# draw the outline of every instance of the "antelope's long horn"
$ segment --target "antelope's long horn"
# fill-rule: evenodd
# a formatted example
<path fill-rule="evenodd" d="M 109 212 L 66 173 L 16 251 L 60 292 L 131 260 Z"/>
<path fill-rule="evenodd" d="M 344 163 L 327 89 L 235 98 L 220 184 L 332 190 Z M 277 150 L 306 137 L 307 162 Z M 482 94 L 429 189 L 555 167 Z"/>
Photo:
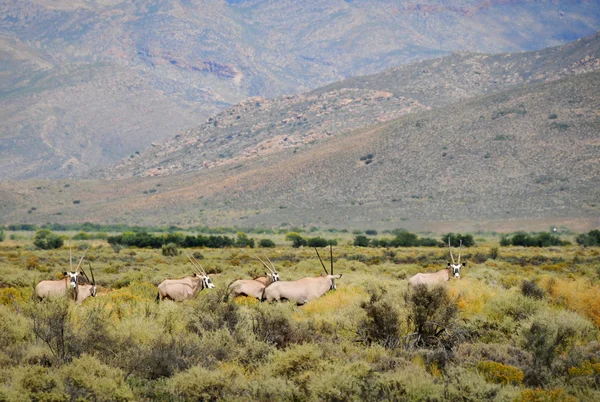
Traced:
<path fill-rule="evenodd" d="M 201 272 L 204 276 L 208 276 L 206 272 L 203 268 L 199 262 L 197 262 L 197 261 L 192 255 L 193 260 L 194 260 L 198 267 L 201 271 Z"/>
<path fill-rule="evenodd" d="M 460 241 L 459 255 L 458 258 L 458 264 L 460 265 L 461 258 L 462 244 L 462 238 Z"/>
<path fill-rule="evenodd" d="M 192 254 L 191 258 L 190 256 L 186 254 L 186 255 L 190 260 L 192 263 L 198 270 L 202 275 L 207 276 L 207 275 L 203 268 L 198 262 Z"/>
<path fill-rule="evenodd" d="M 92 283 L 94 287 L 96 284 L 95 279 L 91 265 L 92 264 L 88 261 L 89 266 L 92 277 Z"/>
<path fill-rule="evenodd" d="M 265 269 L 266 267 L 268 271 L 269 269 L 269 272 L 273 273 L 273 272 L 269 266 L 261 259 L 259 258 L 261 257 L 255 256 L 265 267 Z"/>
<path fill-rule="evenodd" d="M 78 271 L 80 267 L 84 257 L 85 257 L 85 255 L 89 249 L 89 246 L 84 252 L 81 258 L 77 267 L 76 271 Z"/>
<path fill-rule="evenodd" d="M 322 259 L 321 258 L 316 247 L 314 248 L 320 261 L 322 266 L 325 271 L 326 275 L 330 275 L 329 274 L 327 271 Z"/>
<path fill-rule="evenodd" d="M 196 264 L 188 254 L 184 251 L 184 254 L 192 264 L 195 269 L 197 270 L 201 273 L 197 266 L 196 265 Z"/>
<path fill-rule="evenodd" d="M 263 254 L 266 258 L 270 264 L 272 268 L 273 273 L 277 272 L 276 271 L 274 265 L 266 254 Z"/>
<path fill-rule="evenodd" d="M 330 257 L 331 271 L 331 275 L 333 275 L 334 274 L 333 265 L 332 247 L 332 246 L 330 243 Z"/>
<path fill-rule="evenodd" d="M 70 246 L 70 272 L 73 272 L 72 266 L 73 268 L 72 257 L 72 246 Z"/>
<path fill-rule="evenodd" d="M 83 276 L 88 283 L 91 283 L 91 280 L 90 282 L 88 275 L 87 277 L 87 273 L 84 271 L 83 267 L 81 267 L 81 271 L 83 275 Z"/>
<path fill-rule="evenodd" d="M 453 265 L 454 264 L 455 264 L 454 258 L 453 257 L 451 248 L 450 237 L 448 239 L 448 244 L 451 257 Z"/>

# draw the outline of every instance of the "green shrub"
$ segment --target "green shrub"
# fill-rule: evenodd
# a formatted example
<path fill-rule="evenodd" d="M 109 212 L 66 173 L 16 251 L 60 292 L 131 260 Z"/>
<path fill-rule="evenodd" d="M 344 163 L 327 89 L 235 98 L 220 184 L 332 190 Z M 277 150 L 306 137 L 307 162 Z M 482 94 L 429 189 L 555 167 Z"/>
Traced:
<path fill-rule="evenodd" d="M 580 245 L 585 246 L 600 246 L 600 230 L 592 230 L 587 233 L 578 235 L 576 238 L 576 242 Z"/>
<path fill-rule="evenodd" d="M 462 246 L 466 247 L 470 247 L 475 245 L 475 244 L 472 234 L 465 234 L 465 235 L 458 233 L 457 234 L 453 233 L 447 233 L 441 237 L 441 241 L 444 245 L 448 245 L 448 239 L 450 239 L 450 243 L 452 247 L 459 247 L 462 240 Z"/>
<path fill-rule="evenodd" d="M 169 381 L 170 385 L 170 392 L 175 396 L 184 400 L 207 401 L 230 400 L 242 400 L 247 399 L 246 392 L 247 384 L 242 370 L 238 368 L 230 366 L 225 366 L 215 370 L 208 370 L 202 367 L 193 367 L 186 371 L 177 374 Z"/>
<path fill-rule="evenodd" d="M 534 281 L 523 280 L 521 286 L 521 292 L 524 296 L 536 299 L 542 299 L 544 296 L 544 290 L 539 287 Z"/>
<path fill-rule="evenodd" d="M 36 232 L 33 242 L 35 246 L 41 249 L 56 249 L 62 247 L 64 242 L 59 236 L 53 233 L 47 229 L 41 229 Z"/>
<path fill-rule="evenodd" d="M 5 235 L 4 230 L 0 229 L 0 242 L 4 241 L 5 237 Z"/>
<path fill-rule="evenodd" d="M 167 256 L 175 256 L 179 255 L 179 251 L 176 244 L 172 243 L 168 243 L 170 244 L 163 245 L 162 248 L 162 255 Z"/>
<path fill-rule="evenodd" d="M 255 244 L 255 240 L 251 238 L 249 238 L 246 234 L 242 232 L 238 232 L 237 235 L 237 240 L 235 244 L 238 247 L 243 248 L 247 247 L 252 248 L 254 248 Z"/>
<path fill-rule="evenodd" d="M 62 297 L 63 298 L 50 299 L 46 303 L 34 305 L 30 311 L 30 317 L 33 323 L 33 332 L 37 339 L 41 340 L 49 349 L 53 357 L 57 363 L 64 363 L 72 358 L 72 350 L 69 348 L 70 344 L 70 339 L 73 335 L 74 331 L 69 308 L 69 299 Z"/>
<path fill-rule="evenodd" d="M 120 369 L 103 364 L 100 360 L 93 356 L 85 355 L 74 360 L 68 365 L 64 366 L 61 370 L 61 376 L 64 382 L 66 392 L 72 400 L 116 401 L 132 401 L 135 399 L 133 393 L 125 381 L 125 375 Z"/>
<path fill-rule="evenodd" d="M 522 383 L 524 378 L 524 374 L 522 371 L 515 367 L 491 361 L 482 361 L 477 364 L 478 371 L 485 377 L 487 381 L 500 384 L 511 384 L 518 385 Z"/>
<path fill-rule="evenodd" d="M 316 237 L 314 238 L 309 238 L 307 241 L 307 245 L 310 247 L 325 247 L 330 243 L 325 239 L 320 237 Z"/>
<path fill-rule="evenodd" d="M 369 239 L 364 235 L 357 235 L 354 239 L 353 245 L 359 247 L 368 247 L 369 245 Z"/>
<path fill-rule="evenodd" d="M 555 365 L 556 358 L 572 349 L 577 339 L 584 339 L 592 336 L 593 330 L 592 324 L 575 313 L 564 311 L 558 312 L 546 312 L 533 317 L 522 333 L 522 347 L 531 353 L 533 358 L 532 366 L 525 371 L 525 382 L 531 386 L 542 386 L 548 383 L 554 373 L 563 370 Z"/>
<path fill-rule="evenodd" d="M 358 327 L 358 337 L 368 344 L 377 343 L 387 348 L 395 348 L 401 345 L 401 341 L 399 331 L 399 314 L 395 307 L 388 301 L 384 299 L 386 291 L 382 289 L 370 290 L 371 297 L 369 301 L 361 303 L 361 307 L 366 313 L 366 318 L 361 321 Z"/>
<path fill-rule="evenodd" d="M 267 248 L 273 248 L 277 245 L 270 239 L 261 239 L 259 242 L 260 247 Z"/>
<path fill-rule="evenodd" d="M 75 240 L 88 240 L 92 238 L 88 233 L 84 232 L 79 232 L 79 233 L 73 236 L 72 239 Z"/>
<path fill-rule="evenodd" d="M 405 299 L 409 312 L 407 319 L 409 327 L 414 331 L 409 336 L 407 341 L 409 346 L 434 347 L 450 347 L 456 340 L 452 332 L 455 324 L 455 320 L 458 313 L 458 307 L 456 301 L 450 297 L 445 286 L 428 287 L 425 285 L 418 285 L 405 294 Z"/>

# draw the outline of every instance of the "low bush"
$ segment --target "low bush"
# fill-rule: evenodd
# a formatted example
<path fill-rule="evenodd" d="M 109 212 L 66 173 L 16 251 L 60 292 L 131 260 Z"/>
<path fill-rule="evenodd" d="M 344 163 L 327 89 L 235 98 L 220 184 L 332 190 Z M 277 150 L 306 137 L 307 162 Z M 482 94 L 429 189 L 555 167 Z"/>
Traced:
<path fill-rule="evenodd" d="M 381 288 L 376 290 L 370 290 L 370 300 L 361 304 L 361 308 L 366 312 L 366 316 L 360 323 L 358 327 L 358 335 L 361 340 L 367 344 L 377 343 L 387 348 L 395 348 L 401 345 L 399 322 L 399 314 L 395 307 L 387 300 L 384 298 L 386 291 Z"/>
<path fill-rule="evenodd" d="M 587 233 L 585 233 L 581 234 L 576 237 L 576 241 L 579 245 L 586 246 L 600 246 L 600 230 L 592 230 Z"/>
<path fill-rule="evenodd" d="M 458 308 L 456 300 L 450 297 L 445 286 L 428 287 L 425 285 L 418 285 L 405 294 L 405 301 L 409 311 L 407 318 L 409 328 L 415 331 L 408 335 L 407 345 L 414 347 L 431 347 L 436 348 L 441 347 L 448 348 L 452 347 L 456 340 L 452 333 L 458 312 Z"/>
<path fill-rule="evenodd" d="M 179 251 L 176 244 L 174 243 L 168 243 L 170 244 L 163 245 L 162 248 L 162 255 L 167 256 L 171 256 L 171 257 L 179 255 Z"/>
<path fill-rule="evenodd" d="M 524 378 L 524 374 L 522 371 L 515 367 L 491 361 L 482 361 L 477 364 L 477 368 L 487 381 L 500 384 L 509 384 L 518 385 L 522 383 Z"/>
<path fill-rule="evenodd" d="M 45 250 L 52 249 L 56 249 L 62 247 L 64 243 L 62 239 L 57 235 L 53 233 L 47 229 L 42 229 L 37 231 L 34 237 L 33 244 L 37 247 Z"/>
<path fill-rule="evenodd" d="M 267 248 L 273 248 L 276 246 L 275 242 L 269 239 L 261 239 L 259 242 L 260 247 Z"/>
<path fill-rule="evenodd" d="M 539 287 L 534 281 L 523 280 L 521 286 L 521 292 L 524 296 L 540 300 L 544 297 L 544 290 Z"/>

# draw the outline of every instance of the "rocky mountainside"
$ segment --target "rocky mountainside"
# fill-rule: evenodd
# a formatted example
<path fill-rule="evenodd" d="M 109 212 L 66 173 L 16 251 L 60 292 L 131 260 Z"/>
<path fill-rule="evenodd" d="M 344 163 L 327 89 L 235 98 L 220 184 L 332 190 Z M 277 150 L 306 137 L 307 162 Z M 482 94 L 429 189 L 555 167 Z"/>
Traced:
<path fill-rule="evenodd" d="M 211 118 L 200 127 L 186 131 L 163 143 L 156 143 L 144 151 L 135 153 L 115 166 L 98 172 L 98 176 L 108 178 L 120 178 L 136 176 L 157 176 L 192 172 L 217 166 L 244 163 L 248 160 L 287 149 L 297 150 L 306 147 L 319 146 L 322 140 L 353 130 L 396 119 L 404 115 L 446 105 L 511 88 L 539 82 L 549 82 L 560 78 L 592 71 L 600 70 L 600 33 L 563 46 L 525 53 L 489 55 L 463 53 L 393 68 L 377 74 L 352 78 L 303 94 L 272 99 L 252 98 L 230 108 Z"/>
<path fill-rule="evenodd" d="M 598 1 L 466 0 L 451 3 L 439 0 L 411 0 L 402 2 L 357 0 L 351 1 L 306 2 L 263 0 L 234 1 L 210 0 L 100 0 L 78 1 L 54 0 L 0 1 L 0 175 L 0 179 L 73 176 L 89 172 L 142 150 L 153 142 L 166 140 L 228 107 L 250 97 L 270 98 L 307 91 L 350 76 L 373 73 L 408 62 L 436 57 L 455 51 L 500 52 L 530 50 L 553 46 L 591 34 L 600 26 L 600 7 Z M 427 105 L 413 96 L 399 96 L 399 102 Z M 358 97 L 371 97 L 374 92 L 364 92 Z"/>
<path fill-rule="evenodd" d="M 515 229 L 546 229 L 550 224 L 588 230 L 600 224 L 600 171 L 598 161 L 600 146 L 600 72 L 595 71 L 506 90 L 441 107 L 407 114 L 402 117 L 320 140 L 317 146 L 286 149 L 236 164 L 225 164 L 185 174 L 116 180 L 42 181 L 0 182 L 0 222 L 127 222 L 139 224 L 195 224 L 241 226 L 313 225 L 322 227 L 438 229 L 467 230 L 508 228 Z"/>

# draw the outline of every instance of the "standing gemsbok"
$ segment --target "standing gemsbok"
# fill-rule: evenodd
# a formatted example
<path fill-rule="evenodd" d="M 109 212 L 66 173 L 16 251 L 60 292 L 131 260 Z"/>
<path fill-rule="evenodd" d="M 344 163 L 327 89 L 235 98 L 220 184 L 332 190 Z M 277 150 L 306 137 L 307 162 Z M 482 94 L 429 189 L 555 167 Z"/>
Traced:
<path fill-rule="evenodd" d="M 52 297 L 56 297 L 68 295 L 74 300 L 78 300 L 79 288 L 80 286 L 78 282 L 80 275 L 79 269 L 80 269 L 83 259 L 89 248 L 84 251 L 84 252 L 75 270 L 73 272 L 73 262 L 72 249 L 70 249 L 70 272 L 63 272 L 64 278 L 59 280 L 45 280 L 41 281 L 36 285 L 35 294 L 39 300 Z"/>
<path fill-rule="evenodd" d="M 260 300 L 264 291 L 265 287 L 272 283 L 280 280 L 279 276 L 271 260 L 265 255 L 265 256 L 271 266 L 270 268 L 260 257 L 256 256 L 256 257 L 264 266 L 269 272 L 265 272 L 265 275 L 250 280 L 246 279 L 238 279 L 233 281 L 228 287 L 228 292 L 227 297 L 247 296 L 254 297 Z"/>
<path fill-rule="evenodd" d="M 191 263 L 197 269 L 198 273 L 179 279 L 169 279 L 165 280 L 158 285 L 157 301 L 167 298 L 176 301 L 181 301 L 193 299 L 202 290 L 206 288 L 214 288 L 214 285 L 200 264 L 186 253 L 184 253 Z"/>
<path fill-rule="evenodd" d="M 456 263 L 453 257 L 449 237 L 448 244 L 452 263 L 448 262 L 446 268 L 434 273 L 419 273 L 411 277 L 408 281 L 409 286 L 414 287 L 421 284 L 428 285 L 434 285 L 448 281 L 452 275 L 455 279 L 460 279 L 460 268 L 466 266 L 466 262 L 461 263 L 462 239 L 460 242 L 459 254 L 458 259 L 458 263 Z"/>
<path fill-rule="evenodd" d="M 89 284 L 82 284 L 78 285 L 78 289 L 76 301 L 79 304 L 83 303 L 84 300 L 91 296 L 96 298 L 97 294 L 97 291 L 95 279 L 92 267 L 90 262 L 88 261 L 89 266 L 92 277 L 91 282 L 85 271 L 81 268 L 82 273 L 88 283 Z"/>
<path fill-rule="evenodd" d="M 270 302 L 275 301 L 286 300 L 294 302 L 298 305 L 302 305 L 310 301 L 320 297 L 330 290 L 336 290 L 334 279 L 340 279 L 342 275 L 334 275 L 333 270 L 333 262 L 332 249 L 330 245 L 330 251 L 331 273 L 328 272 L 316 248 L 315 250 L 323 268 L 326 274 L 325 276 L 317 277 L 309 277 L 293 281 L 277 281 L 267 286 L 264 291 L 261 299 Z"/>

